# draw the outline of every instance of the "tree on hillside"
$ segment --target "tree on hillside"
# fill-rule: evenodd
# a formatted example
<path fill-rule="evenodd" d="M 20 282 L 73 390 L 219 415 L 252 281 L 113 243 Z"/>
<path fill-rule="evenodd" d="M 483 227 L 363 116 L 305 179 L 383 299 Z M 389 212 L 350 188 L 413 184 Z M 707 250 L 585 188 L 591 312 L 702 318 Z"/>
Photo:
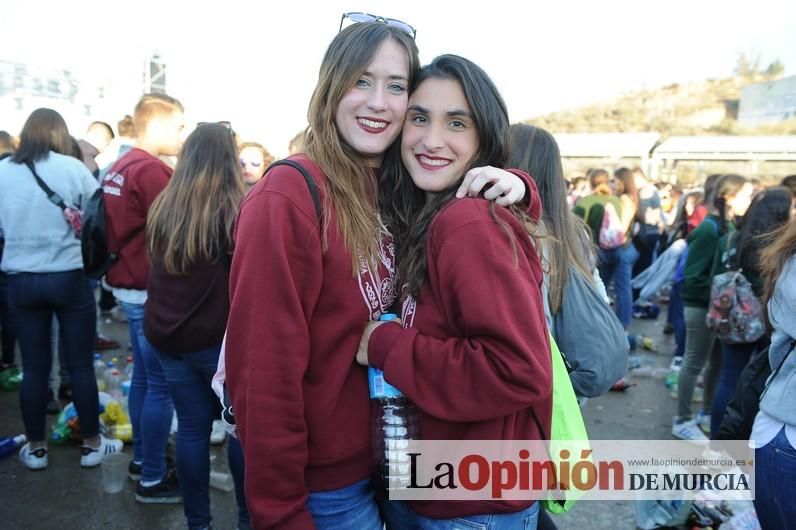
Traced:
<path fill-rule="evenodd" d="M 753 78 L 760 73 L 761 58 L 759 53 L 753 53 L 748 56 L 744 53 L 739 53 L 735 69 L 736 76 L 744 78 Z"/>
<path fill-rule="evenodd" d="M 781 77 L 784 72 L 785 67 L 783 63 L 777 58 L 774 62 L 772 62 L 764 72 L 764 75 L 768 78 L 772 79 Z"/>

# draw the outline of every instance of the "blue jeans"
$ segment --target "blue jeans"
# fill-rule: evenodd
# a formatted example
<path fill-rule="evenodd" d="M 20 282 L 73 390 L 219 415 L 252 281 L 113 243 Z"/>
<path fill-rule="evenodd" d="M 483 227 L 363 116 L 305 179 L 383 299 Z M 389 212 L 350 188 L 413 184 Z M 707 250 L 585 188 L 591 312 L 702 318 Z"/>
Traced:
<path fill-rule="evenodd" d="M 144 305 L 119 302 L 128 319 L 128 325 L 134 360 L 128 404 L 133 433 L 133 460 L 142 464 L 141 480 L 150 482 L 160 480 L 166 475 L 166 451 L 173 415 L 173 407 L 172 400 L 160 361 L 143 333 Z"/>
<path fill-rule="evenodd" d="M 173 355 L 154 349 L 161 363 L 165 377 L 168 383 L 178 418 L 178 430 L 176 438 L 177 460 L 177 472 L 184 505 L 184 510 L 189 528 L 200 528 L 208 526 L 211 521 L 209 491 L 209 477 L 210 469 L 209 454 L 210 434 L 219 404 L 218 399 L 210 386 L 217 367 L 220 349 L 220 344 L 212 348 L 179 355 Z M 235 495 L 244 502 L 238 506 L 245 511 L 245 501 L 242 495 Z M 239 465 L 243 463 L 242 458 L 234 463 Z M 244 520 L 248 523 L 248 511 Z M 230 468 L 234 464 L 230 458 Z"/>
<path fill-rule="evenodd" d="M 382 530 L 383 526 L 377 503 L 375 499 L 375 491 L 371 480 L 367 479 L 336 490 L 309 493 L 307 501 L 307 508 L 311 514 L 318 530 Z"/>
<path fill-rule="evenodd" d="M 238 529 L 250 528 L 250 515 L 247 508 L 245 496 L 244 481 L 245 483 L 245 469 L 243 452 L 240 440 L 232 436 L 227 436 L 228 459 L 230 471 L 234 481 L 236 501 L 238 506 Z"/>
<path fill-rule="evenodd" d="M 774 439 L 765 446 L 755 450 L 755 479 L 756 493 L 754 503 L 761 526 L 765 530 L 783 530 L 792 529 L 796 516 L 796 504 L 793 499 L 796 488 L 796 449 L 790 445 L 783 428 Z"/>
<path fill-rule="evenodd" d="M 633 265 L 639 257 L 639 253 L 631 242 L 625 246 L 614 249 L 598 249 L 598 267 L 601 278 L 607 287 L 613 280 L 616 303 L 615 311 L 624 328 L 627 329 L 632 319 L 632 290 L 631 281 Z"/>
<path fill-rule="evenodd" d="M 718 432 L 728 404 L 734 395 L 739 378 L 754 351 L 766 347 L 769 340 L 765 338 L 755 343 L 743 344 L 732 344 L 721 341 L 722 359 L 719 379 L 714 396 L 711 414 L 711 437 L 715 436 Z"/>
<path fill-rule="evenodd" d="M 0 271 L 0 347 L 2 350 L 2 363 L 7 364 L 12 364 L 15 360 L 15 350 L 16 336 L 12 319 L 10 314 L 8 300 L 8 275 Z"/>
<path fill-rule="evenodd" d="M 681 291 L 682 292 L 683 283 L 682 280 L 673 283 L 671 289 L 668 310 L 667 321 L 673 326 L 676 349 L 673 356 L 683 356 L 685 351 L 686 330 L 685 325 L 683 304 Z"/>
<path fill-rule="evenodd" d="M 417 514 L 402 501 L 383 501 L 382 506 L 388 529 L 394 530 L 454 530 L 458 529 L 489 530 L 536 530 L 539 518 L 540 502 L 535 502 L 527 509 L 512 513 L 472 515 L 448 519 L 433 519 Z"/>
<path fill-rule="evenodd" d="M 28 439 L 36 442 L 45 440 L 45 412 L 48 400 L 48 381 L 53 359 L 51 338 L 53 315 L 58 319 L 64 363 L 71 377 L 73 400 L 80 419 L 81 434 L 85 438 L 95 437 L 99 432 L 98 416 L 99 412 L 98 393 L 93 367 L 93 353 L 95 337 L 96 309 L 92 292 L 82 269 L 57 273 L 21 273 L 9 275 L 9 307 L 15 326 L 20 348 L 24 373 L 20 394 L 20 403 Z"/>

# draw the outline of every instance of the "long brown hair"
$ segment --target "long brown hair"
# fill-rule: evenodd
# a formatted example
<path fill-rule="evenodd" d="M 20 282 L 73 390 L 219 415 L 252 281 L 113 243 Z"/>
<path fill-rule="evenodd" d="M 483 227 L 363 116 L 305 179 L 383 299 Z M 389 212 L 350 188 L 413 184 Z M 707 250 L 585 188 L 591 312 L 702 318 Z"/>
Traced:
<path fill-rule="evenodd" d="M 50 151 L 70 156 L 72 149 L 71 138 L 66 123 L 63 118 L 57 111 L 47 108 L 40 108 L 33 111 L 26 121 L 20 134 L 20 141 L 19 146 L 11 159 L 15 163 L 22 164 L 28 162 L 32 163 L 47 157 Z"/>
<path fill-rule="evenodd" d="M 383 42 L 390 38 L 406 50 L 409 61 L 409 83 L 419 67 L 419 60 L 417 48 L 411 36 L 403 31 L 388 25 L 376 22 L 355 24 L 346 28 L 337 35 L 328 48 L 321 65 L 318 80 L 310 102 L 305 143 L 306 153 L 326 173 L 327 187 L 323 207 L 323 249 L 328 247 L 327 237 L 332 204 L 336 215 L 336 221 L 344 243 L 352 255 L 352 264 L 356 272 L 360 254 L 373 261 L 377 255 L 376 248 L 380 226 L 376 212 L 378 187 L 377 179 L 364 157 L 344 141 L 337 129 L 335 120 L 340 101 L 366 69 Z"/>
<path fill-rule="evenodd" d="M 540 224 L 545 236 L 547 271 L 549 280 L 548 301 L 552 315 L 558 313 L 561 307 L 564 289 L 567 282 L 570 265 L 586 280 L 593 284 L 594 248 L 587 227 L 583 221 L 571 212 L 567 199 L 566 182 L 564 178 L 559 148 L 553 136 L 547 130 L 524 124 L 515 124 L 510 127 L 511 137 L 511 154 L 507 166 L 525 171 L 535 180 L 542 202 L 542 220 Z"/>
<path fill-rule="evenodd" d="M 191 265 L 205 260 L 226 259 L 232 248 L 232 230 L 245 189 L 239 166 L 235 141 L 227 128 L 217 124 L 206 124 L 199 127 L 189 135 L 182 149 L 174 172 L 168 184 L 151 206 L 147 221 L 147 246 L 151 261 L 161 264 L 170 275 L 186 275 Z"/>
<path fill-rule="evenodd" d="M 792 218 L 788 222 L 772 233 L 773 241 L 761 251 L 759 261 L 761 274 L 764 279 L 763 303 L 767 318 L 768 316 L 768 303 L 773 300 L 776 284 L 787 262 L 796 252 L 796 218 Z M 765 321 L 770 322 L 769 318 Z"/>

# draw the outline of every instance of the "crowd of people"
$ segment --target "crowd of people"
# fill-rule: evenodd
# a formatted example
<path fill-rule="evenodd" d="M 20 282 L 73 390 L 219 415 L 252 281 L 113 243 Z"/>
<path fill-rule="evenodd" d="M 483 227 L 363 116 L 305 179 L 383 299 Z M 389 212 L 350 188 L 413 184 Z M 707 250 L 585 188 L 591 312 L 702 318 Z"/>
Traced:
<path fill-rule="evenodd" d="M 118 305 L 127 322 L 134 361 L 128 404 L 133 433 L 133 455 L 129 471 L 139 503 L 183 503 L 188 528 L 210 528 L 209 449 L 212 426 L 221 411 L 211 380 L 221 372 L 237 428 L 227 445 L 241 528 L 449 528 L 454 522 L 486 528 L 556 528 L 537 501 L 390 501 L 375 489 L 366 365 L 378 368 L 418 408 L 420 437 L 447 440 L 544 440 L 549 438 L 552 413 L 551 323 L 566 303 L 565 289 L 573 274 L 611 300 L 619 321 L 626 330 L 644 300 L 633 280 L 660 263 L 669 249 L 680 249 L 669 294 L 668 317 L 677 345 L 671 368 L 679 370 L 677 416 L 673 419 L 672 436 L 695 441 L 716 433 L 739 376 L 753 353 L 768 346 L 772 367 L 779 366 L 754 423 L 758 477 L 782 473 L 778 489 L 758 488 L 758 515 L 765 528 L 785 528 L 796 516 L 787 496 L 796 490 L 796 356 L 787 357 L 796 333 L 794 177 L 765 190 L 739 175 L 712 175 L 699 190 L 651 183 L 640 168 L 596 169 L 565 181 L 559 150 L 551 133 L 529 125 L 511 125 L 498 88 L 477 64 L 456 55 L 442 55 L 421 68 L 413 28 L 404 22 L 354 13 L 326 51 L 308 110 L 308 128 L 291 142 L 291 161 L 303 168 L 307 180 L 291 165 L 277 165 L 262 144 L 240 140 L 229 122 L 201 123 L 184 140 L 184 108 L 178 99 L 162 94 L 145 94 L 117 129 L 96 121 L 78 142 L 57 111 L 39 108 L 28 117 L 16 146 L 8 134 L 0 134 L 8 155 L 0 163 L 0 204 L 3 367 L 13 365 L 16 340 L 25 372 L 19 400 L 28 440 L 19 456 L 29 470 L 48 467 L 45 416 L 52 397 L 51 367 L 56 349 L 81 421 L 81 466 L 97 466 L 105 455 L 123 450 L 122 443 L 99 433 L 97 386 L 91 361 L 101 339 L 96 330 L 98 297 L 101 312 Z M 712 277 L 742 267 L 766 308 L 771 331 L 752 344 L 722 343 L 705 324 Z M 97 188 L 103 191 L 108 246 L 116 258 L 98 285 L 84 274 L 77 217 Z M 176 463 L 166 458 L 173 413 L 177 412 Z M 697 377 L 704 368 L 702 411 L 690 409 Z M 68 207 L 56 207 L 37 181 L 43 180 Z"/>

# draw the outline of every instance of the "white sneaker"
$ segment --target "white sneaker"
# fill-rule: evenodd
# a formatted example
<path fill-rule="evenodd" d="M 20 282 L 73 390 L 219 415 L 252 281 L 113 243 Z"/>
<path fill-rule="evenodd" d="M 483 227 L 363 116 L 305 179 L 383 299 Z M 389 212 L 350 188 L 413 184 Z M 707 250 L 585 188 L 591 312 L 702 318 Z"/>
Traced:
<path fill-rule="evenodd" d="M 681 370 L 683 361 L 683 357 L 681 356 L 677 356 L 673 357 L 671 362 L 668 368 L 672 371 L 678 372 Z"/>
<path fill-rule="evenodd" d="M 80 462 L 81 467 L 94 467 L 100 464 L 104 456 L 115 453 L 122 452 L 124 444 L 121 440 L 107 438 L 100 433 L 100 444 L 98 448 L 93 448 L 89 446 L 83 445 L 81 449 L 82 451 Z"/>
<path fill-rule="evenodd" d="M 708 438 L 702 431 L 697 424 L 696 419 L 692 419 L 678 423 L 677 418 L 675 418 L 672 428 L 672 435 L 676 438 L 688 441 L 707 441 Z"/>
<path fill-rule="evenodd" d="M 41 447 L 31 452 L 30 443 L 25 443 L 19 452 L 19 459 L 28 469 L 35 470 L 45 469 L 48 465 L 48 452 L 46 447 Z"/>
<path fill-rule="evenodd" d="M 710 436 L 711 426 L 711 414 L 706 414 L 700 410 L 697 414 L 695 419 L 696 423 L 701 430 L 708 436 Z"/>
<path fill-rule="evenodd" d="M 212 429 L 210 437 L 210 441 L 211 445 L 219 445 L 223 444 L 226 439 L 226 431 L 223 422 L 220 420 L 214 420 L 212 424 Z"/>

